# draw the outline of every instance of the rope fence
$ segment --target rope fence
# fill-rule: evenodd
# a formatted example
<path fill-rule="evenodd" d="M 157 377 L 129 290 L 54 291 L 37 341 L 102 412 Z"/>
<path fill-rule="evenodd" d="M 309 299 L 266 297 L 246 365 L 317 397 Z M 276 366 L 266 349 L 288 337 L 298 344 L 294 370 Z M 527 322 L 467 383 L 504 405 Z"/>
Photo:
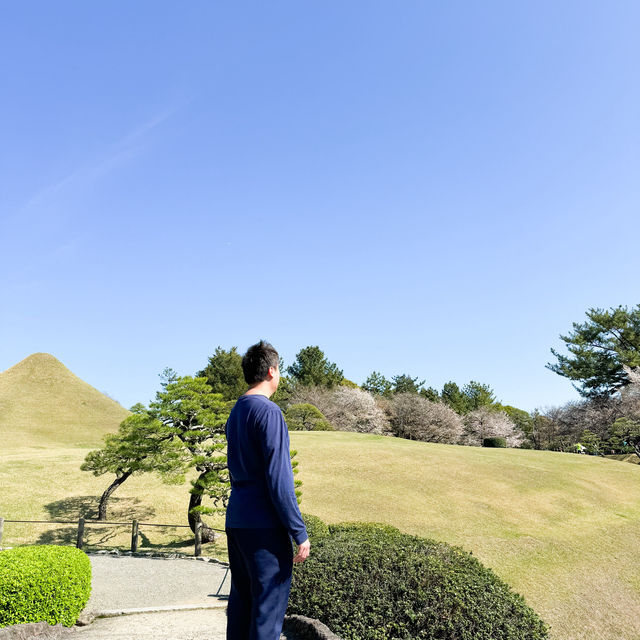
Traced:
<path fill-rule="evenodd" d="M 124 522 L 118 522 L 88 519 L 81 517 L 77 521 L 49 520 L 10 520 L 0 517 L 0 546 L 2 542 L 4 523 L 29 524 L 43 524 L 50 525 L 57 524 L 72 525 L 77 526 L 76 548 L 83 549 L 84 545 L 85 537 L 84 533 L 85 525 L 131 526 L 131 552 L 137 552 L 139 541 L 139 527 L 191 528 L 189 525 L 184 525 L 140 522 L 136 520 Z M 197 558 L 202 555 L 202 522 L 198 521 L 195 526 L 194 543 L 194 554 Z M 224 533 L 224 530 L 208 527 L 210 529 L 217 532 Z"/>

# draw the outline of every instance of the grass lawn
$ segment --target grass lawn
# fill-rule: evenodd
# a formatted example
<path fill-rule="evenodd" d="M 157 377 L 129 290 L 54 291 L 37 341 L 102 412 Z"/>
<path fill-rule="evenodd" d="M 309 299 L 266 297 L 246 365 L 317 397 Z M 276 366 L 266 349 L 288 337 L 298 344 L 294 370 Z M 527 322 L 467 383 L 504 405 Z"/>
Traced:
<path fill-rule="evenodd" d="M 389 522 L 404 531 L 462 546 L 508 582 L 552 626 L 552 637 L 557 640 L 640 639 L 640 556 L 640 467 L 590 456 L 509 449 L 485 449 L 413 442 L 400 439 L 336 432 L 291 432 L 292 447 L 297 448 L 303 495 L 302 510 L 330 522 L 357 520 Z M 43 441 L 5 447 L 0 454 L 0 514 L 8 519 L 75 519 L 96 510 L 98 498 L 110 480 L 79 471 L 79 466 L 89 449 Z M 108 519 L 186 524 L 187 486 L 165 486 L 152 476 L 132 477 L 114 494 Z M 5 524 L 4 545 L 54 541 L 75 543 L 74 526 L 55 529 L 41 525 Z M 142 548 L 193 552 L 189 529 L 167 531 L 141 526 Z M 130 539 L 129 527 L 99 529 L 87 526 L 89 545 L 128 547 Z M 222 538 L 218 547 L 204 546 L 208 555 L 224 557 Z"/>

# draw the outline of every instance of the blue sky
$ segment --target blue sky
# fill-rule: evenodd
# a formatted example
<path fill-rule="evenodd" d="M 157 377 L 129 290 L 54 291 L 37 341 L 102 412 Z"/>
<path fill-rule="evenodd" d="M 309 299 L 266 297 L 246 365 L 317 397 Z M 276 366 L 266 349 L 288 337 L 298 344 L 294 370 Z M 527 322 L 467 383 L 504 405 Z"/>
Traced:
<path fill-rule="evenodd" d="M 3 3 L 0 24 L 0 150 L 0 371 L 38 350 L 53 354 L 79 376 L 127 406 L 152 399 L 165 365 L 188 375 L 203 367 L 216 346 L 245 348 L 262 337 L 272 341 L 289 365 L 300 348 L 315 343 L 358 384 L 373 370 L 418 376 L 439 389 L 447 380 L 488 382 L 502 401 L 529 410 L 578 398 L 569 382 L 544 368 L 560 338 L 589 308 L 639 304 L 640 163 L 639 5 L 634 2 L 271 2 L 78 2 Z"/>

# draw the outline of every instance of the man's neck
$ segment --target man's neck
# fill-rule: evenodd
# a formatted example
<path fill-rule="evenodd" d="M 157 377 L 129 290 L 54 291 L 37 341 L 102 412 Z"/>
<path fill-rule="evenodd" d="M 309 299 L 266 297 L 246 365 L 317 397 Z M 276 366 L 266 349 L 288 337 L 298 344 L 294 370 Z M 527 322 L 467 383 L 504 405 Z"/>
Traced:
<path fill-rule="evenodd" d="M 263 382 L 249 388 L 244 395 L 262 395 L 268 398 L 274 393 L 269 384 L 265 382 Z"/>

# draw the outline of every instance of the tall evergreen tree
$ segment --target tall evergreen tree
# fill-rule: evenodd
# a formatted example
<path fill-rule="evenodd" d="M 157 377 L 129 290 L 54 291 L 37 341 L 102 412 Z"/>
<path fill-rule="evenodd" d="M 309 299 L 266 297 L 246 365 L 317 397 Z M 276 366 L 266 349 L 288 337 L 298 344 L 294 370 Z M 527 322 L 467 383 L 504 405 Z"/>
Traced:
<path fill-rule="evenodd" d="M 467 397 L 466 404 L 467 402 L 468 411 L 473 411 L 483 407 L 492 406 L 496 401 L 495 394 L 489 385 L 480 383 L 472 380 L 462 388 L 462 393 Z"/>
<path fill-rule="evenodd" d="M 307 346 L 299 351 L 293 364 L 289 366 L 287 370 L 294 382 L 306 386 L 322 386 L 330 388 L 340 384 L 344 378 L 342 370 L 338 369 L 337 365 L 328 361 L 323 352 L 318 346 Z"/>
<path fill-rule="evenodd" d="M 419 394 L 431 402 L 440 402 L 441 398 L 436 388 L 431 387 L 425 388 L 424 387 L 420 389 Z"/>
<path fill-rule="evenodd" d="M 450 407 L 459 414 L 462 415 L 466 414 L 469 410 L 468 406 L 467 397 L 460 389 L 456 382 L 450 381 L 444 384 L 441 394 L 442 401 L 446 403 Z"/>
<path fill-rule="evenodd" d="M 621 306 L 607 310 L 592 308 L 587 311 L 587 321 L 583 323 L 573 323 L 573 331 L 561 337 L 570 355 L 561 354 L 554 349 L 550 349 L 557 361 L 546 365 L 548 369 L 574 382 L 574 387 L 582 396 L 591 398 L 608 397 L 617 393 L 620 389 L 628 384 L 629 380 L 624 371 L 624 366 L 635 367 L 640 366 L 640 304 L 630 309 Z"/>
<path fill-rule="evenodd" d="M 456 383 L 451 381 L 444 384 L 441 395 L 442 401 L 449 405 L 452 409 L 461 415 L 465 415 L 482 407 L 495 405 L 495 394 L 489 385 L 473 381 L 466 384 L 460 389 Z"/>
<path fill-rule="evenodd" d="M 363 390 L 367 391 L 373 395 L 388 397 L 392 394 L 392 384 L 384 375 L 374 370 L 368 377 L 361 387 Z"/>
<path fill-rule="evenodd" d="M 394 394 L 407 393 L 419 393 L 422 386 L 425 382 L 425 380 L 418 382 L 418 377 L 412 377 L 407 374 L 401 374 L 392 377 L 392 390 Z"/>
<path fill-rule="evenodd" d="M 248 385 L 245 383 L 242 367 L 242 357 L 234 346 L 228 351 L 218 345 L 213 355 L 209 357 L 207 366 L 196 374 L 197 377 L 204 377 L 214 393 L 220 393 L 225 401 L 234 401 L 247 390 Z"/>

